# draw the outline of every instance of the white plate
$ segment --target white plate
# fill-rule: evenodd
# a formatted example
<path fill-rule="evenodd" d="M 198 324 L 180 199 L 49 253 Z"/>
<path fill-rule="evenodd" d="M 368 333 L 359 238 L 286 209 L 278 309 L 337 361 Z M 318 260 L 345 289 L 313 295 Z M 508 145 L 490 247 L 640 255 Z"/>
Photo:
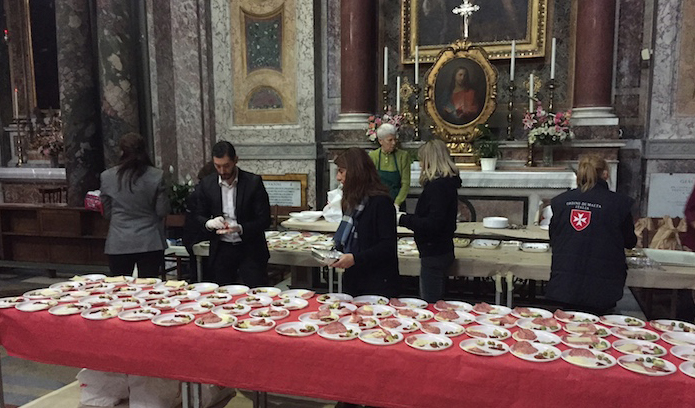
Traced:
<path fill-rule="evenodd" d="M 496 327 L 488 325 L 477 325 L 475 326 L 470 326 L 466 328 L 466 334 L 471 337 L 478 338 L 489 338 L 494 339 L 505 340 L 511 337 L 511 332 L 504 328 L 500 327 Z"/>
<path fill-rule="evenodd" d="M 456 323 L 450 322 L 430 322 L 428 323 L 422 323 L 421 326 L 422 326 L 421 330 L 426 333 L 442 335 L 449 337 L 455 337 L 465 333 L 464 327 Z"/>
<path fill-rule="evenodd" d="M 153 318 L 152 321 L 155 325 L 167 327 L 184 325 L 194 321 L 196 315 L 189 313 L 168 313 L 164 314 L 161 314 Z"/>
<path fill-rule="evenodd" d="M 534 323 L 533 321 L 539 318 L 525 318 L 523 319 L 519 319 L 516 323 L 517 326 L 522 328 L 538 330 L 543 330 L 551 332 L 556 332 L 561 329 L 561 325 L 557 322 L 557 326 L 546 326 L 542 324 Z"/>
<path fill-rule="evenodd" d="M 509 346 L 506 344 L 500 341 L 489 339 L 472 338 L 463 341 L 459 343 L 460 348 L 465 351 L 475 355 L 492 357 L 502 355 L 509 351 Z"/>
<path fill-rule="evenodd" d="M 476 321 L 476 316 L 466 312 L 453 310 L 446 310 L 438 313 L 434 316 L 435 320 L 442 322 L 451 322 L 455 323 L 459 325 L 464 325 L 469 324 Z M 450 314 L 455 314 L 457 318 L 450 318 L 444 316 Z"/>
<path fill-rule="evenodd" d="M 390 306 L 374 304 L 370 304 L 368 305 L 362 306 L 356 309 L 355 313 L 365 316 L 371 316 L 381 318 L 393 316 L 396 310 Z"/>
<path fill-rule="evenodd" d="M 358 296 L 353 299 L 352 303 L 362 303 L 374 305 L 388 305 L 389 299 L 385 297 L 376 295 L 361 295 L 363 296 Z"/>
<path fill-rule="evenodd" d="M 414 309 L 415 308 L 425 308 L 429 305 L 427 302 L 421 299 L 415 298 L 394 298 L 390 300 L 389 305 L 397 309 L 408 308 Z M 398 306 L 393 303 L 395 302 Z"/>
<path fill-rule="evenodd" d="M 281 298 L 301 298 L 305 300 L 311 299 L 315 294 L 316 292 L 305 289 L 292 289 L 281 292 L 278 296 Z"/>
<path fill-rule="evenodd" d="M 517 341 L 527 341 L 537 343 L 552 345 L 556 345 L 561 343 L 561 338 L 557 335 L 546 331 L 529 329 L 519 329 L 512 334 L 512 338 Z M 520 337 L 520 330 L 530 330 L 537 336 L 533 339 L 525 339 Z"/>
<path fill-rule="evenodd" d="M 131 276 L 125 276 L 121 275 L 119 276 L 108 276 L 103 279 L 104 284 L 105 283 L 114 284 L 114 285 L 121 286 L 125 285 L 129 282 L 131 282 L 135 280 L 135 278 Z"/>
<path fill-rule="evenodd" d="M 480 324 L 493 326 L 498 327 L 510 328 L 516 326 L 517 319 L 511 316 L 500 316 L 484 315 L 480 315 L 475 318 L 476 322 Z"/>
<path fill-rule="evenodd" d="M 27 299 L 22 296 L 16 296 L 12 297 L 8 297 L 0 298 L 0 309 L 9 308 L 15 307 L 16 305 L 24 302 L 30 300 L 28 299 Z"/>
<path fill-rule="evenodd" d="M 421 325 L 418 321 L 411 319 L 394 317 L 379 319 L 379 326 L 388 330 L 395 330 L 404 333 L 409 333 L 421 329 Z"/>
<path fill-rule="evenodd" d="M 57 305 L 58 301 L 51 299 L 36 299 L 23 302 L 15 305 L 15 309 L 26 312 L 34 312 L 48 309 Z"/>
<path fill-rule="evenodd" d="M 617 361 L 620 366 L 626 369 L 634 372 L 651 376 L 663 376 L 675 373 L 677 369 L 675 365 L 669 361 L 664 359 L 641 356 L 629 355 L 625 355 L 618 357 Z M 665 371 L 650 372 L 648 369 L 654 366 L 655 362 L 663 363 L 662 366 Z"/>
<path fill-rule="evenodd" d="M 483 225 L 485 228 L 498 229 L 503 229 L 508 227 L 509 223 L 508 218 L 504 217 L 491 217 L 483 217 Z"/>
<path fill-rule="evenodd" d="M 208 329 L 218 329 L 228 327 L 233 325 L 237 320 L 236 316 L 230 315 L 214 315 L 221 319 L 219 322 L 207 322 L 203 321 L 211 315 L 206 315 L 197 318 L 194 322 L 197 326 Z"/>
<path fill-rule="evenodd" d="M 154 288 L 159 289 L 164 289 L 172 291 L 174 290 L 185 289 L 186 286 L 188 286 L 187 282 L 183 280 L 169 280 L 165 282 L 162 282 L 154 286 Z"/>
<path fill-rule="evenodd" d="M 560 337 L 562 342 L 562 343 L 570 347 L 575 348 L 582 348 L 603 351 L 611 348 L 611 343 L 604 339 L 594 335 L 587 335 L 567 334 Z M 599 340 L 597 343 L 591 343 L 592 337 L 587 336 L 592 336 Z M 582 342 L 586 340 L 588 342 Z"/>
<path fill-rule="evenodd" d="M 651 326 L 658 330 L 664 332 L 668 331 L 673 332 L 688 332 L 695 333 L 695 324 L 675 320 L 663 319 L 659 319 L 650 321 Z"/>
<path fill-rule="evenodd" d="M 416 349 L 426 351 L 442 351 L 452 346 L 453 342 L 451 339 L 445 336 L 426 333 L 422 334 L 416 334 L 408 336 L 405 340 L 406 344 Z"/>
<path fill-rule="evenodd" d="M 460 248 L 464 248 L 470 245 L 471 240 L 466 238 L 461 238 L 455 237 L 454 239 L 453 237 L 453 242 L 454 246 Z"/>
<path fill-rule="evenodd" d="M 127 283 L 129 287 L 130 286 L 142 288 L 151 287 L 161 283 L 163 281 L 159 278 L 137 278 Z"/>
<path fill-rule="evenodd" d="M 331 314 L 323 318 L 323 320 L 312 317 L 316 312 L 308 312 L 299 316 L 299 320 L 303 322 L 315 324 L 321 326 L 334 322 L 339 320 L 339 315 L 335 313 L 331 313 Z"/>
<path fill-rule="evenodd" d="M 347 331 L 340 333 L 328 333 L 325 326 L 321 327 L 318 331 L 319 336 L 331 340 L 339 341 L 343 341 L 352 340 L 357 338 L 361 332 L 360 328 L 354 325 L 344 325 Z"/>
<path fill-rule="evenodd" d="M 64 282 L 60 282 L 49 285 L 49 289 L 54 289 L 62 291 L 80 290 L 79 289 L 80 287 L 85 286 L 85 283 L 81 282 L 73 281 L 68 281 Z"/>
<path fill-rule="evenodd" d="M 213 290 L 217 293 L 226 293 L 235 296 L 244 295 L 250 288 L 244 285 L 225 285 Z"/>
<path fill-rule="evenodd" d="M 89 305 L 73 304 L 64 304 L 62 305 L 55 306 L 49 309 L 49 313 L 57 316 L 61 316 L 78 314 L 85 310 L 89 309 Z"/>
<path fill-rule="evenodd" d="M 43 288 L 45 289 L 40 289 L 29 291 L 23 294 L 23 297 L 30 300 L 37 299 L 42 299 L 51 298 L 59 295 L 63 293 L 63 291 L 59 289 L 53 289 Z"/>
<path fill-rule="evenodd" d="M 106 292 L 106 293 L 118 296 L 132 296 L 140 292 L 142 289 L 138 287 L 130 286 L 118 286 Z"/>
<path fill-rule="evenodd" d="M 527 252 L 538 253 L 547 252 L 550 248 L 549 244 L 545 243 L 522 243 L 519 247 L 521 251 Z"/>
<path fill-rule="evenodd" d="M 511 309 L 505 306 L 499 305 L 490 305 L 483 302 L 473 306 L 472 311 L 478 314 L 483 315 L 501 316 L 511 314 Z"/>
<path fill-rule="evenodd" d="M 273 328 L 276 324 L 274 320 L 261 318 L 251 318 L 247 319 L 238 320 L 238 321 L 231 326 L 238 331 L 247 332 L 262 332 L 267 331 Z"/>
<path fill-rule="evenodd" d="M 164 298 L 170 296 L 171 292 L 165 289 L 144 289 L 133 296 L 147 300 L 154 300 Z"/>
<path fill-rule="evenodd" d="M 113 301 L 108 304 L 109 306 L 113 306 L 124 310 L 127 309 L 137 308 L 145 304 L 145 300 L 143 299 L 132 297 L 120 297 Z"/>
<path fill-rule="evenodd" d="M 198 298 L 197 301 L 201 302 L 202 301 L 207 301 L 212 303 L 216 305 L 220 305 L 231 301 L 233 297 L 232 295 L 223 293 L 209 293 Z"/>
<path fill-rule="evenodd" d="M 346 325 L 351 325 L 359 327 L 361 329 L 369 329 L 373 328 L 378 325 L 379 319 L 373 317 L 367 316 L 351 315 L 353 316 L 346 316 L 339 319 L 340 322 Z M 358 322 L 354 322 L 354 318 L 359 318 L 362 319 Z"/>
<path fill-rule="evenodd" d="M 93 306 L 102 305 L 106 305 L 113 301 L 118 300 L 118 296 L 107 294 L 99 294 L 97 295 L 93 295 L 84 297 L 80 299 L 79 303 L 88 305 Z"/>
<path fill-rule="evenodd" d="M 247 305 L 235 304 L 227 304 L 218 306 L 217 306 L 212 309 L 212 312 L 218 315 L 230 315 L 239 316 L 251 312 L 251 307 Z"/>
<path fill-rule="evenodd" d="M 663 347 L 655 343 L 646 341 L 638 340 L 621 339 L 612 343 L 613 348 L 622 353 L 631 355 L 652 356 L 661 357 L 668 354 L 667 350 Z M 695 351 L 693 356 L 695 359 Z"/>
<path fill-rule="evenodd" d="M 352 313 L 357 310 L 357 306 L 351 303 L 343 302 L 334 302 L 332 303 L 326 303 L 319 306 L 319 310 L 328 310 L 336 313 L 341 316 L 347 315 Z"/>
<path fill-rule="evenodd" d="M 155 308 L 146 307 L 144 308 L 140 308 L 124 311 L 118 314 L 119 319 L 131 322 L 151 320 L 154 317 L 162 313 L 160 310 Z"/>
<path fill-rule="evenodd" d="M 198 283 L 189 284 L 189 285 L 185 287 L 186 290 L 198 292 L 202 294 L 206 293 L 211 292 L 219 288 L 219 285 L 215 283 L 207 282 L 200 282 Z"/>
<path fill-rule="evenodd" d="M 662 339 L 666 342 L 673 345 L 695 345 L 695 333 L 683 333 L 671 332 L 667 332 L 662 335 Z"/>
<path fill-rule="evenodd" d="M 458 311 L 469 312 L 472 310 L 473 306 L 467 302 L 455 301 L 446 301 L 440 300 L 434 304 L 434 308 L 439 311 L 448 310 L 454 310 Z"/>
<path fill-rule="evenodd" d="M 74 302 L 80 301 L 83 298 L 89 296 L 89 293 L 84 291 L 71 291 L 67 292 L 64 292 L 59 295 L 53 297 L 53 299 L 61 303 Z"/>
<path fill-rule="evenodd" d="M 533 318 L 537 317 L 548 318 L 553 317 L 553 313 L 547 310 L 539 308 L 530 307 L 526 308 L 517 307 L 512 310 L 511 314 L 515 317 L 520 318 Z"/>
<path fill-rule="evenodd" d="M 392 330 L 384 331 L 384 329 L 367 329 L 369 330 L 364 330 L 359 334 L 359 338 L 366 343 L 374 345 L 378 345 L 383 346 L 396 344 L 404 339 L 404 335 L 398 331 Z M 389 335 L 384 336 L 385 333 L 389 333 Z"/>
<path fill-rule="evenodd" d="M 558 309 L 555 312 L 553 316 L 559 321 L 566 323 L 596 323 L 599 321 L 599 317 L 595 315 L 587 313 L 581 312 L 570 311 L 566 312 Z M 566 313 L 573 316 L 567 317 L 562 313 Z M 563 312 L 559 315 L 563 317 L 558 317 L 558 311 Z"/>
<path fill-rule="evenodd" d="M 396 309 L 396 317 L 409 318 L 416 320 L 420 322 L 426 321 L 431 319 L 434 317 L 434 313 L 429 310 L 425 309 Z"/>
<path fill-rule="evenodd" d="M 179 305 L 175 308 L 176 312 L 188 313 L 195 314 L 201 314 L 211 312 L 215 306 L 212 302 L 202 301 L 200 302 L 192 302 Z"/>
<path fill-rule="evenodd" d="M 587 333 L 597 335 L 600 337 L 606 337 L 612 334 L 609 328 L 598 324 L 588 323 L 566 323 L 563 328 L 567 333 L 582 334 Z M 589 325 L 593 325 L 593 329 Z"/>
<path fill-rule="evenodd" d="M 547 362 L 556 360 L 561 358 L 561 351 L 554 346 L 538 343 L 533 343 L 522 341 L 514 344 L 510 349 L 510 351 L 514 356 L 523 360 L 534 362 Z M 537 350 L 535 353 L 529 354 L 522 353 L 516 348 L 524 344 L 528 344 Z"/>
<path fill-rule="evenodd" d="M 237 299 L 235 303 L 238 304 L 247 305 L 253 308 L 258 307 L 264 307 L 269 306 L 272 302 L 272 298 L 268 296 L 262 295 L 252 295 L 246 296 Z"/>
<path fill-rule="evenodd" d="M 200 292 L 195 291 L 191 291 L 184 289 L 180 290 L 170 291 L 169 298 L 178 300 L 182 302 L 193 301 L 197 300 L 201 296 Z"/>
<path fill-rule="evenodd" d="M 695 364 L 691 361 L 682 362 L 679 366 L 680 371 L 689 376 L 695 378 Z"/>
<path fill-rule="evenodd" d="M 655 342 L 659 340 L 659 334 L 653 331 L 646 329 L 642 328 L 628 327 L 612 327 L 610 330 L 613 335 L 619 338 L 624 339 L 644 340 L 648 341 Z"/>
<path fill-rule="evenodd" d="M 102 274 L 87 274 L 85 275 L 77 275 L 69 279 L 72 281 L 85 282 L 97 282 L 102 280 L 106 278 L 106 275 Z"/>
<path fill-rule="evenodd" d="M 472 241 L 471 245 L 473 248 L 484 249 L 494 249 L 498 248 L 500 244 L 499 240 L 480 239 L 476 239 Z"/>
<path fill-rule="evenodd" d="M 88 284 L 81 288 L 81 290 L 83 290 L 93 294 L 100 293 L 108 293 L 108 292 L 116 287 L 116 285 L 112 284 L 101 283 L 97 282 L 99 283 L 92 283 Z"/>
<path fill-rule="evenodd" d="M 275 327 L 275 331 L 279 334 L 286 336 L 293 337 L 303 337 L 312 335 L 318 331 L 318 326 L 314 324 L 302 322 L 289 322 L 280 324 Z M 290 331 L 294 328 L 294 332 Z"/>
<path fill-rule="evenodd" d="M 100 307 L 94 307 L 87 310 L 82 311 L 81 316 L 86 319 L 91 320 L 104 320 L 116 317 L 119 314 L 120 310 L 119 308 L 112 306 L 102 306 Z"/>
<path fill-rule="evenodd" d="M 248 295 L 262 295 L 267 296 L 272 298 L 273 297 L 277 296 L 282 292 L 281 289 L 274 287 L 258 287 L 250 289 L 245 293 Z"/>
<path fill-rule="evenodd" d="M 174 309 L 182 303 L 178 299 L 164 298 L 161 299 L 153 300 L 147 303 L 150 306 L 156 308 L 160 310 L 169 310 Z"/>
<path fill-rule="evenodd" d="M 689 345 L 678 345 L 680 346 L 675 346 L 671 348 L 671 353 L 675 356 L 681 359 L 691 361 L 695 361 L 695 346 Z"/>
<path fill-rule="evenodd" d="M 322 294 L 317 297 L 317 301 L 320 303 L 331 303 L 337 301 L 352 302 L 354 298 L 350 295 L 342 293 L 328 293 L 326 294 Z"/>
<path fill-rule="evenodd" d="M 595 369 L 605 369 L 614 366 L 617 362 L 614 357 L 601 351 L 584 349 L 581 351 L 575 351 L 576 349 L 570 349 L 563 351 L 561 355 L 562 359 L 571 364 L 586 368 Z M 586 354 L 587 355 L 571 356 L 571 354 Z M 588 356 L 590 352 L 594 356 L 592 357 Z"/>
<path fill-rule="evenodd" d="M 274 320 L 280 320 L 285 318 L 289 316 L 290 314 L 289 310 L 279 307 L 265 307 L 256 309 L 250 312 L 249 316 L 256 318 L 266 318 Z M 273 314 L 271 315 L 271 311 Z"/>
<path fill-rule="evenodd" d="M 601 323 L 611 326 L 628 327 L 643 327 L 647 324 L 643 320 L 629 316 L 621 315 L 606 315 L 600 317 Z"/>
<path fill-rule="evenodd" d="M 273 306 L 282 307 L 288 310 L 297 310 L 302 309 L 308 306 L 308 301 L 302 298 L 297 298 L 291 297 L 289 298 L 283 298 L 275 300 L 270 304 Z"/>

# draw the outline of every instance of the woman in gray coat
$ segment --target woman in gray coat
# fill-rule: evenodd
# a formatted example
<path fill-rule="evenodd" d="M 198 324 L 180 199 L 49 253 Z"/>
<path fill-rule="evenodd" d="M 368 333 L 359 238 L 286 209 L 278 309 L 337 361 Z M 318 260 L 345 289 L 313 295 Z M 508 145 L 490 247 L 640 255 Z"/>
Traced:
<path fill-rule="evenodd" d="M 104 251 L 108 255 L 110 271 L 114 275 L 131 275 L 136 263 L 140 277 L 154 277 L 159 276 L 164 265 L 164 250 L 166 246 L 164 219 L 169 210 L 169 203 L 163 178 L 163 171 L 154 167 L 147 153 L 145 141 L 138 133 L 128 133 L 121 138 L 119 145 L 122 152 L 118 165 L 101 173 L 101 197 L 105 217 L 110 220 L 110 224 Z"/>

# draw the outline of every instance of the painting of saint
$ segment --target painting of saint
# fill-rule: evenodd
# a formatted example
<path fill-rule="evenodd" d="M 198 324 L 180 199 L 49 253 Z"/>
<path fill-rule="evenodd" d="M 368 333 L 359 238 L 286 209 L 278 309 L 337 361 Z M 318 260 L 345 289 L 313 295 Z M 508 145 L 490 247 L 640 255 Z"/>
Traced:
<path fill-rule="evenodd" d="M 455 58 L 444 65 L 438 75 L 435 84 L 435 104 L 437 112 L 443 120 L 453 125 L 464 125 L 473 121 L 480 115 L 485 105 L 487 84 L 485 74 L 481 66 L 474 60 L 467 58 Z"/>

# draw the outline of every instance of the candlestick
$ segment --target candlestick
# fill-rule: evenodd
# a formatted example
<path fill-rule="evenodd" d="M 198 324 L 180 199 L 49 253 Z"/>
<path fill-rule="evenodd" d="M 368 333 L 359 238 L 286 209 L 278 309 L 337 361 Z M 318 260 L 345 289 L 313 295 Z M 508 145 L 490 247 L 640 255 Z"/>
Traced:
<path fill-rule="evenodd" d="M 554 37 L 552 38 L 551 59 L 551 65 L 550 78 L 551 80 L 555 78 L 555 71 L 556 51 L 556 38 Z"/>
<path fill-rule="evenodd" d="M 533 109 L 534 101 L 534 77 L 533 73 L 531 73 L 529 79 L 529 112 L 533 112 L 534 108 Z"/>
<path fill-rule="evenodd" d="M 397 85 L 396 104 L 396 113 L 397 115 L 400 111 L 401 102 L 400 97 L 401 77 L 399 76 L 397 76 L 397 80 L 396 87 Z"/>
<path fill-rule="evenodd" d="M 415 85 L 419 84 L 419 46 L 416 46 L 415 51 L 415 78 L 415 82 L 414 80 Z"/>
<path fill-rule="evenodd" d="M 388 112 L 389 108 L 388 101 L 388 88 L 385 84 L 382 88 L 383 108 L 384 113 Z"/>
<path fill-rule="evenodd" d="M 551 78 L 549 81 L 549 86 L 548 84 L 549 90 L 549 99 L 548 112 L 552 112 L 554 108 L 554 90 L 555 86 L 554 83 L 554 79 Z"/>
<path fill-rule="evenodd" d="M 509 90 L 508 115 L 507 113 L 507 140 L 514 140 L 513 133 L 513 105 L 515 85 L 513 79 L 510 83 Z"/>
<path fill-rule="evenodd" d="M 14 89 L 13 100 L 13 119 L 17 119 L 19 117 L 18 102 L 18 89 L 16 88 Z"/>
<path fill-rule="evenodd" d="M 414 94 L 415 94 L 414 117 L 414 141 L 420 141 L 419 130 L 419 103 L 420 87 L 417 85 L 414 86 L 415 91 Z"/>
<path fill-rule="evenodd" d="M 384 86 L 388 85 L 388 47 L 384 47 L 384 58 L 383 62 L 384 66 L 383 67 L 384 71 L 383 76 L 383 82 Z"/>
<path fill-rule="evenodd" d="M 512 41 L 511 49 L 511 53 L 510 74 L 510 81 L 514 82 L 515 74 L 515 55 L 516 47 L 515 40 Z"/>

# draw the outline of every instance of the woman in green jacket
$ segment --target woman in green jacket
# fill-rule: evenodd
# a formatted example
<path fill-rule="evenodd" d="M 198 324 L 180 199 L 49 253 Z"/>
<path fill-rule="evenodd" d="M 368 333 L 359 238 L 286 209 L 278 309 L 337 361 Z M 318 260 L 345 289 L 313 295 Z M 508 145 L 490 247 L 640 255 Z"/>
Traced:
<path fill-rule="evenodd" d="M 368 153 L 375 165 L 381 181 L 389 189 L 389 193 L 394 202 L 396 209 L 400 210 L 408 194 L 410 185 L 410 175 L 411 161 L 409 153 L 404 150 L 398 150 L 396 146 L 397 142 L 396 134 L 397 130 L 395 126 L 391 124 L 386 123 L 379 126 L 376 132 L 380 148 L 374 150 Z"/>

